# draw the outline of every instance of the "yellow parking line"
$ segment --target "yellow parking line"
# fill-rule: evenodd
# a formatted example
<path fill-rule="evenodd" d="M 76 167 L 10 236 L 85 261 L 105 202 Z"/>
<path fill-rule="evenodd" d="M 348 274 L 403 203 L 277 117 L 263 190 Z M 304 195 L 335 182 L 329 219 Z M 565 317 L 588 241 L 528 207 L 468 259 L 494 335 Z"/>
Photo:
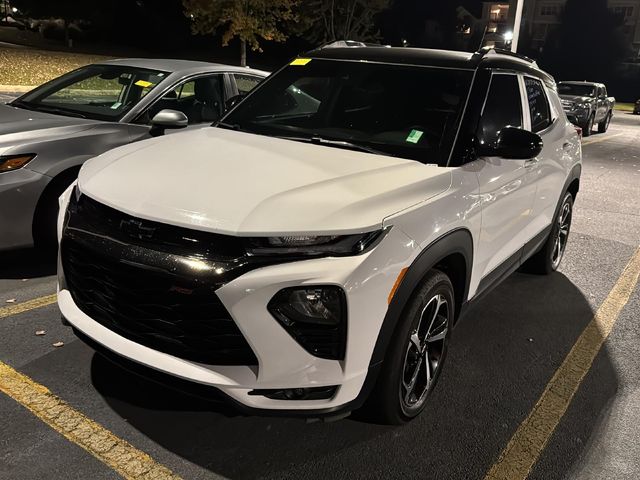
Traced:
<path fill-rule="evenodd" d="M 621 311 L 627 303 L 637 284 L 640 276 L 640 248 L 638 248 L 611 291 L 569 352 L 562 364 L 549 382 L 530 414 L 518 428 L 496 462 L 485 476 L 485 480 L 516 480 L 525 479 L 536 462 L 568 407 L 604 342 L 610 333 Z"/>
<path fill-rule="evenodd" d="M 609 140 L 613 138 L 618 137 L 624 134 L 625 133 L 618 133 L 616 134 L 612 134 L 583 141 L 582 144 L 584 146 L 600 142 Z"/>
<path fill-rule="evenodd" d="M 8 317 L 9 316 L 19 314 L 31 310 L 47 306 L 52 304 L 56 302 L 57 294 L 50 295 L 41 297 L 21 303 L 13 305 L 0 308 L 0 318 Z"/>
<path fill-rule="evenodd" d="M 70 406 L 43 386 L 0 361 L 0 391 L 12 398 L 70 441 L 81 447 L 114 470 L 126 479 L 137 480 L 179 480 L 180 477 L 156 462 L 147 454 L 137 449 L 126 441 L 119 438 L 103 427 Z"/>

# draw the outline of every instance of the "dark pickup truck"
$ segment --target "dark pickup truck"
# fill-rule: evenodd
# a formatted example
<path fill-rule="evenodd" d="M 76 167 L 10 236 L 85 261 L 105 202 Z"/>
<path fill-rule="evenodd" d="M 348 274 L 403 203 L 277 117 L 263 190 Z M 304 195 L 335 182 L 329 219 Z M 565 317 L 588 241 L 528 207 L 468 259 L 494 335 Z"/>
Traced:
<path fill-rule="evenodd" d="M 570 121 L 582 128 L 585 137 L 590 135 L 596 123 L 598 126 L 598 131 L 602 133 L 606 132 L 608 128 L 612 117 L 615 104 L 615 98 L 607 96 L 606 85 L 599 83 L 581 81 L 564 81 L 558 83 L 558 90 L 562 103 L 564 109 Z"/>

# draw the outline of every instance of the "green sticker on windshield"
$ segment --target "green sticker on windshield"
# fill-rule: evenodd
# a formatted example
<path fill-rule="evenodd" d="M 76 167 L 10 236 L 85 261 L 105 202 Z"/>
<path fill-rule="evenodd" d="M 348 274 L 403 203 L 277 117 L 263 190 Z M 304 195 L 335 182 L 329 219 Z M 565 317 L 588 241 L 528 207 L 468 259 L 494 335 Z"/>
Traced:
<path fill-rule="evenodd" d="M 417 144 L 421 138 L 424 132 L 423 132 L 419 130 L 412 130 L 406 139 L 406 142 Z"/>

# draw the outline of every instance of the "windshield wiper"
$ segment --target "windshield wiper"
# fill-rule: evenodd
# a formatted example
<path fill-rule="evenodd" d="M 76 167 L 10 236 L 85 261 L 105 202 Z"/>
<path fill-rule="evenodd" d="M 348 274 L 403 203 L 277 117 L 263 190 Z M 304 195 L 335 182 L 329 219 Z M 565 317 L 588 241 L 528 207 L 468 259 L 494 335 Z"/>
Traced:
<path fill-rule="evenodd" d="M 67 116 L 81 118 L 88 118 L 82 114 L 77 112 L 59 108 L 37 105 L 31 105 L 29 106 L 31 110 L 40 111 L 47 113 L 57 114 Z"/>
<path fill-rule="evenodd" d="M 389 156 L 394 156 L 392 154 L 363 145 L 343 140 L 336 140 L 323 138 L 318 136 L 306 137 L 278 136 L 278 138 L 289 140 L 328 146 L 364 152 L 373 154 Z"/>
<path fill-rule="evenodd" d="M 16 99 L 8 105 L 17 107 L 32 111 L 41 111 L 46 113 L 50 113 L 80 118 L 87 118 L 86 116 L 80 113 L 54 107 L 51 107 L 29 103 L 22 101 Z"/>
<path fill-rule="evenodd" d="M 240 126 L 239 124 L 231 124 L 223 122 L 218 122 L 213 125 L 220 128 L 227 129 L 237 131 L 243 131 Z"/>

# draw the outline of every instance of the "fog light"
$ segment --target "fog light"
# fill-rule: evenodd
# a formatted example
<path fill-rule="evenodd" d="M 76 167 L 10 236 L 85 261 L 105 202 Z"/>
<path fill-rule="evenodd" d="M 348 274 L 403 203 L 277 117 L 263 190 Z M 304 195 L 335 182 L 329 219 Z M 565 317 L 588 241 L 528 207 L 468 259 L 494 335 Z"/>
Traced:
<path fill-rule="evenodd" d="M 296 341 L 310 353 L 317 357 L 331 359 L 343 359 L 346 340 L 346 300 L 344 292 L 339 286 L 315 286 L 302 288 L 290 288 L 284 289 L 277 293 L 269 303 L 268 310 L 281 324 Z"/>

